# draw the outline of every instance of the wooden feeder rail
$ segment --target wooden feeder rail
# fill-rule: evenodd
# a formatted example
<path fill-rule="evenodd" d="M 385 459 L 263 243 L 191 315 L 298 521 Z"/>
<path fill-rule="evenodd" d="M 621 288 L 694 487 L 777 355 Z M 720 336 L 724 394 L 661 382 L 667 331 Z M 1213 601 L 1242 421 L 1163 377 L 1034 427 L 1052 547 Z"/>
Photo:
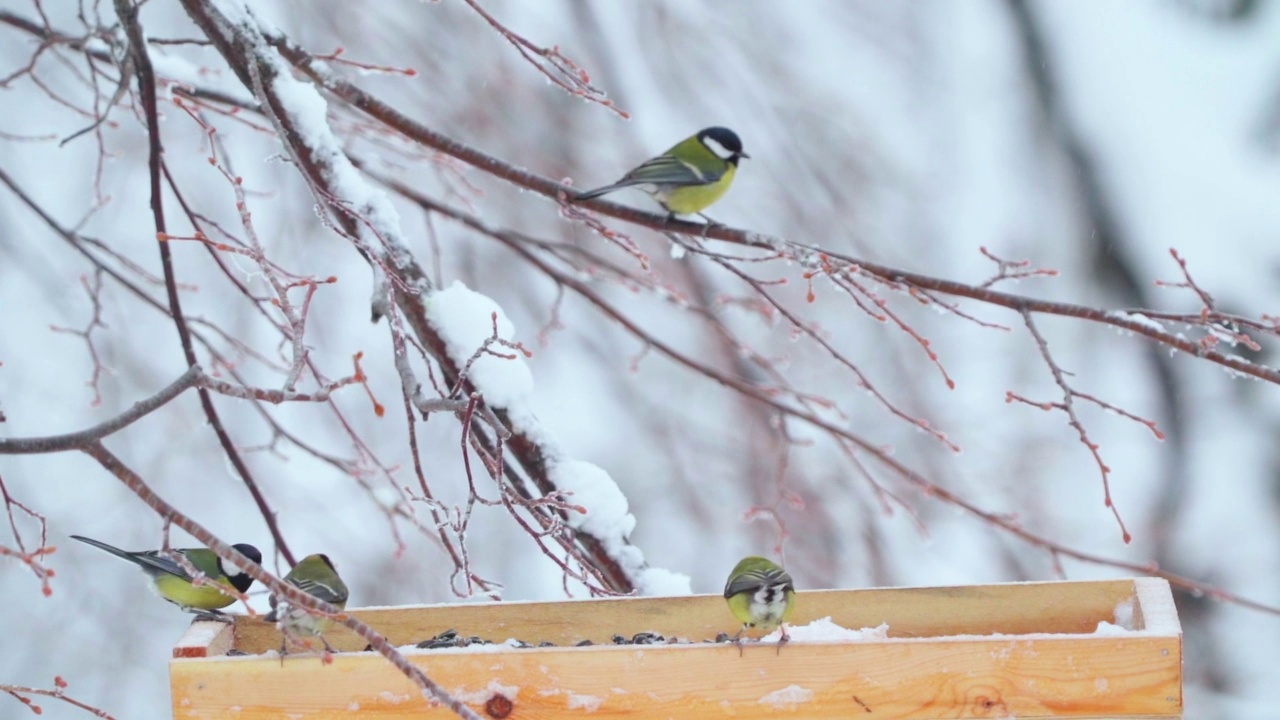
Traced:
<path fill-rule="evenodd" d="M 825 617 L 852 629 L 889 624 L 888 639 L 789 643 L 778 653 L 772 643 L 748 643 L 742 656 L 733 645 L 701 643 L 737 627 L 719 595 L 369 608 L 350 611 L 394 643 L 432 679 L 484 717 L 527 719 L 599 716 L 637 718 L 991 718 L 1179 718 L 1182 712 L 1181 631 L 1166 581 L 1144 578 L 1110 581 L 1031 583 L 931 588 L 807 591 L 799 593 L 793 627 Z M 408 679 L 344 627 L 325 635 L 340 652 L 326 665 L 314 653 L 280 658 L 258 654 L 281 647 L 280 632 L 259 618 L 237 617 L 235 624 L 196 622 L 176 648 L 170 669 L 175 720 L 376 718 L 384 720 L 455 717 L 445 708 L 432 705 Z M 421 651 L 410 646 L 448 629 L 492 640 L 551 641 L 556 647 L 518 649 L 503 645 Z M 697 642 L 671 645 L 612 645 L 613 635 L 628 637 L 647 631 Z M 1132 608 L 1132 632 L 1097 633 L 1099 622 L 1116 623 L 1118 607 Z M 225 657 L 233 648 L 250 656 Z M 594 646 L 573 647 L 584 639 Z"/>

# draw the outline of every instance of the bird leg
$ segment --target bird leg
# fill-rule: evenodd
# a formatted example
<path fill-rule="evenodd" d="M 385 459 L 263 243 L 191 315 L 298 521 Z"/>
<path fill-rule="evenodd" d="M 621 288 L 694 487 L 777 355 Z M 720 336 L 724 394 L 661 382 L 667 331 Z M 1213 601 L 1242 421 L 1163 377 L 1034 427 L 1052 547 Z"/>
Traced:
<path fill-rule="evenodd" d="M 283 666 L 285 656 L 293 654 L 289 648 L 291 644 L 296 645 L 300 644 L 306 649 L 310 648 L 309 644 L 305 638 L 300 637 L 292 632 L 281 621 L 278 625 L 282 635 L 280 650 L 280 664 Z"/>
<path fill-rule="evenodd" d="M 791 640 L 787 633 L 785 623 L 779 626 L 781 635 L 776 647 L 776 654 L 780 655 L 781 648 Z"/>
<path fill-rule="evenodd" d="M 743 627 L 731 638 L 732 642 L 738 647 L 740 657 L 743 657 L 743 649 L 742 636 L 748 626 L 744 623 Z"/>

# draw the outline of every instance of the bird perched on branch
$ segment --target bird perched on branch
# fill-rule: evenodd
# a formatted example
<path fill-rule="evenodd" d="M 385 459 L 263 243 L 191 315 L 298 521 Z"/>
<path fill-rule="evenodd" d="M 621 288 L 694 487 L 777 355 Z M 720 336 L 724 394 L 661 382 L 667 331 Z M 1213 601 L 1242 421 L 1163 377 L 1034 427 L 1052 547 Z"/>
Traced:
<path fill-rule="evenodd" d="M 671 215 L 698 214 L 725 194 L 734 178 L 739 161 L 750 156 L 744 152 L 741 140 L 732 130 L 722 127 L 709 127 L 682 141 L 660 155 L 646 161 L 630 171 L 615 183 L 578 194 L 574 201 L 584 201 L 627 187 L 636 187 L 650 194 Z"/>
<path fill-rule="evenodd" d="M 781 626 L 781 637 L 778 644 L 778 649 L 789 640 L 785 625 L 794 607 L 795 590 L 792 578 L 781 566 L 763 557 L 751 556 L 739 561 L 728 578 L 724 592 L 729 608 L 735 617 L 742 622 L 742 627 L 733 638 L 741 653 L 741 637 L 748 628 L 757 628 L 767 632 Z"/>
<path fill-rule="evenodd" d="M 344 609 L 349 596 L 349 592 L 329 557 L 323 554 L 312 554 L 302 559 L 283 579 L 303 591 L 322 601 Z M 319 637 L 328 652 L 335 652 L 323 635 L 332 627 L 333 618 L 320 614 L 315 614 L 272 593 L 269 603 L 272 609 L 264 619 L 269 622 L 279 622 L 285 637 L 282 641 L 281 656 L 285 654 L 287 641 L 291 637 Z"/>
<path fill-rule="evenodd" d="M 184 610 L 202 615 L 223 615 L 217 610 L 235 602 L 237 595 L 220 590 L 219 585 L 243 595 L 252 584 L 254 579 L 242 570 L 224 562 L 216 553 L 206 548 L 184 549 L 172 549 L 168 551 L 182 557 L 206 579 L 201 584 L 195 584 L 191 575 L 183 565 L 158 550 L 131 552 L 86 537 L 71 535 L 73 539 L 86 543 L 137 565 L 151 578 L 153 588 L 160 596 Z M 252 545 L 243 543 L 232 546 L 255 563 L 260 563 L 262 558 L 260 551 Z"/>

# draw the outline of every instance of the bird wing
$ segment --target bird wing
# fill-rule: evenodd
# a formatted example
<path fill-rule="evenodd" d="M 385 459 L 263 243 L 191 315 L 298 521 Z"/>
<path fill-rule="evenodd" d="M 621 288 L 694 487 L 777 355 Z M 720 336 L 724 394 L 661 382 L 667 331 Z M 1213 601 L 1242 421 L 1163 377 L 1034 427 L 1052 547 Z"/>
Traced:
<path fill-rule="evenodd" d="M 685 186 L 711 183 L 719 179 L 723 174 L 723 170 L 700 168 L 693 164 L 669 155 L 661 155 L 645 162 L 628 173 L 616 185 L 648 184 Z"/>
<path fill-rule="evenodd" d="M 342 581 L 338 578 L 336 587 L 321 581 L 309 579 L 289 579 L 288 582 L 318 599 L 328 603 L 341 606 L 345 604 L 349 596 L 348 589 Z M 273 593 L 269 598 L 270 611 L 263 619 L 268 622 L 275 622 L 279 619 L 280 613 L 278 606 L 283 602 L 288 603 L 287 599 L 280 597 Z"/>
<path fill-rule="evenodd" d="M 332 604 L 338 604 L 345 603 L 350 595 L 344 583 L 340 580 L 333 584 L 311 579 L 290 581 L 298 588 L 325 602 Z"/>
<path fill-rule="evenodd" d="M 752 570 L 742 573 L 727 584 L 723 595 L 728 598 L 743 592 L 753 593 L 763 587 L 781 585 L 784 589 L 794 591 L 793 582 L 789 574 L 779 568 L 771 568 L 767 569 Z"/>
<path fill-rule="evenodd" d="M 576 200 L 588 200 L 622 188 L 640 185 L 650 185 L 672 187 L 691 186 L 713 183 L 724 175 L 724 169 L 708 169 L 702 168 L 669 155 L 661 155 L 643 163 L 629 172 L 616 183 L 581 193 L 577 196 Z"/>
<path fill-rule="evenodd" d="M 188 572 L 177 562 L 165 556 L 158 551 L 148 551 L 133 554 L 135 562 L 149 572 L 169 574 L 189 582 L 193 579 Z M 202 571 L 211 579 L 215 579 L 218 573 L 215 569 L 212 573 L 196 565 L 198 570 Z M 170 552 L 186 553 L 182 550 L 173 550 Z"/>

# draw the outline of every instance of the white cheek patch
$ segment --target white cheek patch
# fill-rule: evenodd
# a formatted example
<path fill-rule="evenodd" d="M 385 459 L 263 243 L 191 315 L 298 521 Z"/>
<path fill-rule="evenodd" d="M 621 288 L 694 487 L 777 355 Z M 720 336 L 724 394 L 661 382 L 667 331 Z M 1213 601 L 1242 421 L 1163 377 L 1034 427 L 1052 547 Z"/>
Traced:
<path fill-rule="evenodd" d="M 234 579 L 246 575 L 245 571 L 233 562 L 224 559 L 220 559 L 219 562 L 220 567 L 225 575 L 230 579 Z"/>
<path fill-rule="evenodd" d="M 735 153 L 727 148 L 718 141 L 712 137 L 708 136 L 702 139 L 703 144 L 715 154 L 722 159 L 726 160 L 734 156 Z"/>

